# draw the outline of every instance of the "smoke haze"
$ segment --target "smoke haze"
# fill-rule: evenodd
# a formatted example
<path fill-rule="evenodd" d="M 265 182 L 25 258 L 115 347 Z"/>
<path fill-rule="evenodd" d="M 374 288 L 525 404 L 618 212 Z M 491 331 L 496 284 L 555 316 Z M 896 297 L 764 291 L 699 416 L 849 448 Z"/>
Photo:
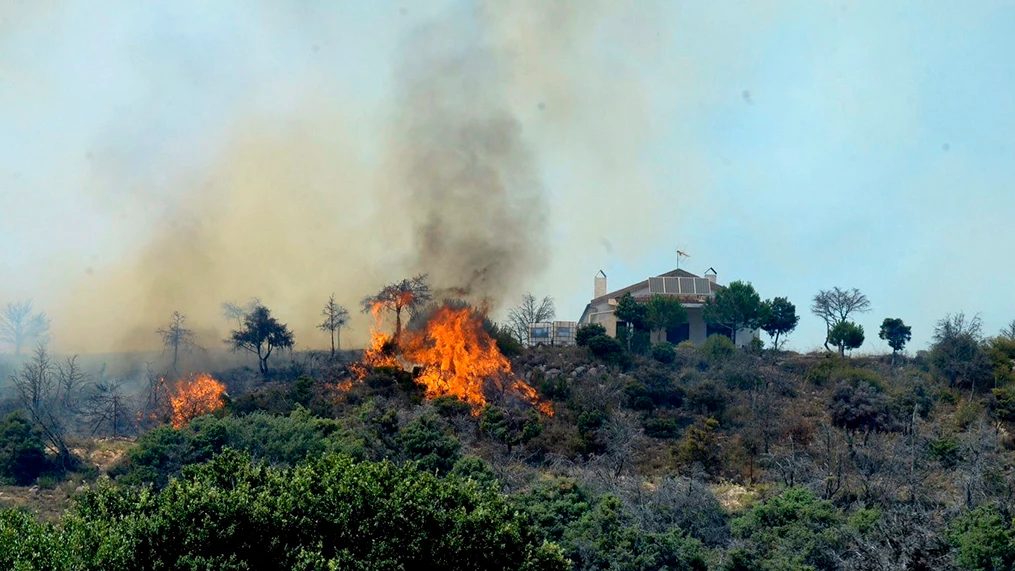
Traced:
<path fill-rule="evenodd" d="M 186 314 L 202 345 L 214 348 L 229 332 L 220 304 L 257 297 L 293 328 L 301 346 L 323 346 L 326 337 L 315 329 L 321 307 L 331 292 L 357 316 L 342 340 L 360 343 L 366 338 L 367 320 L 358 314 L 358 301 L 387 282 L 427 272 L 436 288 L 465 288 L 500 310 L 541 278 L 555 254 L 551 226 L 551 196 L 539 146 L 552 145 L 574 156 L 568 167 L 604 179 L 583 189 L 586 200 L 625 176 L 628 185 L 638 185 L 636 152 L 645 123 L 637 82 L 603 82 L 601 74 L 572 71 L 581 59 L 595 59 L 601 28 L 631 24 L 616 19 L 634 11 L 614 2 L 560 2 L 545 10 L 535 1 L 459 3 L 419 10 L 402 8 L 390 23 L 395 32 L 374 47 L 391 72 L 386 96 L 367 103 L 349 94 L 328 63 L 312 60 L 342 45 L 344 29 L 328 27 L 344 16 L 342 9 L 284 8 L 266 2 L 261 19 L 244 15 L 242 38 L 273 49 L 255 50 L 234 69 L 225 65 L 242 47 L 215 47 L 207 59 L 200 52 L 203 30 L 181 22 L 190 14 L 178 8 L 165 22 L 197 45 L 169 42 L 182 61 L 132 55 L 144 25 L 104 21 L 114 39 L 98 47 L 123 66 L 122 74 L 137 84 L 122 108 L 86 131 L 84 156 L 67 162 L 60 181 L 85 198 L 99 221 L 93 231 L 113 244 L 84 259 L 51 259 L 42 271 L 57 349 L 70 352 L 138 351 L 158 347 L 155 331 L 175 310 Z M 208 92 L 172 100 L 162 89 L 168 82 L 191 83 Z M 297 43 L 310 52 L 311 64 L 285 60 L 285 50 Z M 75 14 L 52 6 L 34 19 L 61 17 L 73 21 Z M 200 123 L 189 132 L 173 121 Z M 355 59 L 356 54 L 341 51 L 330 57 Z"/>

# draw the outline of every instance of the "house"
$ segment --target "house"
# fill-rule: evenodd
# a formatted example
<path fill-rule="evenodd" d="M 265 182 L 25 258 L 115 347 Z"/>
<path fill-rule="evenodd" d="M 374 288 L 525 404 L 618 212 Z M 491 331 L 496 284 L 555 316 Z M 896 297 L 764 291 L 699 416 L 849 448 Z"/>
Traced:
<path fill-rule="evenodd" d="M 645 301 L 651 296 L 657 294 L 677 297 L 687 312 L 688 321 L 681 326 L 667 330 L 656 330 L 651 333 L 652 343 L 667 341 L 675 344 L 688 340 L 694 343 L 702 343 L 709 335 L 718 334 L 730 336 L 730 331 L 725 328 L 714 328 L 705 322 L 703 316 L 705 302 L 724 286 L 718 285 L 716 272 L 710 268 L 702 278 L 680 268 L 608 293 L 606 274 L 601 271 L 596 275 L 594 285 L 594 297 L 587 306 L 578 322 L 579 325 L 598 323 L 604 326 L 608 335 L 615 337 L 618 322 L 614 314 L 619 298 L 628 293 L 637 301 Z M 737 332 L 737 345 L 744 346 L 760 335 L 758 331 L 742 330 Z"/>

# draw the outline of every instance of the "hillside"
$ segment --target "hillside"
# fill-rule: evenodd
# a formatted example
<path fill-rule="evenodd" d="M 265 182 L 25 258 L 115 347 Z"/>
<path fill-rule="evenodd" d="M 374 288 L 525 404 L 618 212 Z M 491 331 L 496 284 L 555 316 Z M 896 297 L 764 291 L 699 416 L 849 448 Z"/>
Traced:
<path fill-rule="evenodd" d="M 0 535 L 30 532 L 65 546 L 84 540 L 141 550 L 156 522 L 183 517 L 177 510 L 212 518 L 216 532 L 187 530 L 176 549 L 200 549 L 207 561 L 228 567 L 240 533 L 264 509 L 279 526 L 293 516 L 310 527 L 294 537 L 279 527 L 275 541 L 289 542 L 324 562 L 357 556 L 329 544 L 335 508 L 285 507 L 256 491 L 275 479 L 295 482 L 300 472 L 331 473 L 330 462 L 352 462 L 392 485 L 412 472 L 424 474 L 428 486 L 480 495 L 464 502 L 492 502 L 514 512 L 520 561 L 546 556 L 545 569 L 569 559 L 575 569 L 1009 569 L 1014 561 L 1011 412 L 1006 390 L 968 389 L 942 379 L 925 355 L 891 364 L 891 357 L 846 359 L 834 354 L 753 353 L 735 349 L 718 336 L 700 347 L 686 345 L 648 355 L 596 356 L 586 347 L 528 349 L 512 358 L 512 371 L 553 408 L 545 415 L 510 390 L 487 390 L 483 408 L 449 396 L 429 399 L 410 373 L 379 365 L 359 380 L 342 361 L 327 362 L 297 378 L 279 378 L 230 397 L 228 405 L 177 430 L 165 425 L 143 433 L 121 459 L 99 471 L 86 460 L 65 486 L 50 478 L 41 483 L 78 498 L 56 527 L 41 527 L 7 513 L 0 521 Z M 458 534 L 464 521 L 393 531 L 386 541 L 435 541 L 434 533 Z M 249 507 L 225 506 L 221 478 L 238 470 Z M 311 486 L 298 501 L 330 501 L 328 489 Z M 162 551 L 156 555 L 184 569 L 192 554 Z M 284 550 L 263 555 L 279 564 L 292 564 L 295 553 Z M 0 553 L 0 561 L 21 561 L 24 545 Z M 146 500 L 134 491 L 147 484 L 162 492 Z M 475 528 L 469 541 L 487 541 L 489 529 Z M 93 526 L 112 517 L 112 527 L 96 537 Z M 474 556 L 463 553 L 447 562 L 456 569 Z M 252 562 L 259 548 L 248 545 L 240 558 Z M 395 509 L 379 500 L 370 517 Z M 391 475 L 388 461 L 411 471 Z M 38 509 L 38 501 L 5 502 Z M 96 554 L 95 569 L 110 562 Z M 184 507 L 180 494 L 193 496 Z M 242 379 L 236 372 L 220 377 Z"/>

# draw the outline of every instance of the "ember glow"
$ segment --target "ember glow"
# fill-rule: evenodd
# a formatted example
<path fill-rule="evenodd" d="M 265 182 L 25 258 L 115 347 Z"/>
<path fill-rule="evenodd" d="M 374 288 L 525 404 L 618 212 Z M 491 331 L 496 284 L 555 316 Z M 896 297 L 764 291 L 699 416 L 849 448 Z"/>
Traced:
<path fill-rule="evenodd" d="M 192 376 L 188 379 L 180 379 L 176 384 L 170 397 L 170 401 L 172 409 L 171 423 L 174 428 L 181 428 L 194 418 L 214 411 L 224 406 L 225 386 L 207 374 L 202 373 Z"/>
<path fill-rule="evenodd" d="M 498 391 L 510 390 L 546 414 L 553 416 L 552 404 L 541 400 L 534 389 L 513 374 L 510 363 L 484 329 L 482 316 L 468 307 L 458 308 L 443 306 L 436 311 L 421 331 L 402 332 L 402 337 L 396 345 L 392 337 L 381 331 L 379 326 L 373 330 L 371 347 L 366 350 L 363 361 L 355 370 L 361 378 L 374 366 L 395 366 L 407 369 L 416 366 L 421 368 L 415 380 L 425 387 L 425 396 L 430 399 L 446 396 L 454 396 L 472 405 L 474 414 L 478 414 L 487 403 L 485 389 L 488 385 Z"/>

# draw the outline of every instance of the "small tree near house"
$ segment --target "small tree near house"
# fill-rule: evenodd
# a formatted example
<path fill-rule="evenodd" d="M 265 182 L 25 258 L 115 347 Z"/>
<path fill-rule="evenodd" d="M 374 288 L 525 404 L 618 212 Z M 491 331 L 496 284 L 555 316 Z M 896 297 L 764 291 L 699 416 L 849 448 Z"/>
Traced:
<path fill-rule="evenodd" d="M 778 351 L 779 347 L 780 336 L 785 335 L 793 331 L 799 322 L 800 317 L 796 313 L 795 305 L 784 297 L 777 297 L 763 303 L 762 309 L 761 328 L 773 338 L 773 350 Z"/>
<path fill-rule="evenodd" d="M 762 303 L 759 295 L 751 283 L 740 281 L 735 281 L 717 291 L 715 297 L 706 302 L 704 310 L 704 320 L 709 324 L 729 330 L 734 344 L 736 341 L 737 332 L 742 329 L 755 329 L 759 327 L 761 320 Z"/>

